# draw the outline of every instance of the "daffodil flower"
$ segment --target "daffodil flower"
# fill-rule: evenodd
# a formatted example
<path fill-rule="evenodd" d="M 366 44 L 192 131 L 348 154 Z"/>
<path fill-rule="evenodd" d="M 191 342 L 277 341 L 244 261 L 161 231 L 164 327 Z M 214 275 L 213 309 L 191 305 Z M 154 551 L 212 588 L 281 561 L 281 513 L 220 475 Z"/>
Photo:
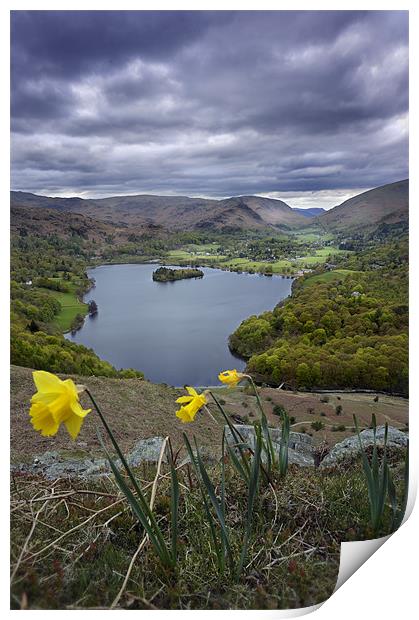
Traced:
<path fill-rule="evenodd" d="M 182 396 L 175 400 L 177 403 L 182 404 L 181 408 L 177 411 L 176 410 L 176 415 L 182 422 L 186 423 L 193 422 L 194 419 L 197 413 L 203 406 L 207 404 L 205 393 L 198 394 L 194 388 L 188 386 L 184 386 L 189 395 L 187 396 Z"/>
<path fill-rule="evenodd" d="M 228 370 L 221 372 L 218 376 L 219 380 L 230 387 L 234 387 L 243 379 L 249 376 L 239 372 L 235 369 L 233 370 Z"/>
<path fill-rule="evenodd" d="M 92 409 L 84 410 L 79 401 L 79 394 L 85 390 L 85 386 L 77 385 L 70 379 L 62 380 L 53 374 L 45 371 L 33 371 L 33 377 L 37 392 L 31 399 L 30 415 L 32 424 L 35 430 L 40 431 L 43 436 L 51 436 L 57 433 L 61 423 L 64 423 L 73 440 L 77 437 L 85 417 Z"/>

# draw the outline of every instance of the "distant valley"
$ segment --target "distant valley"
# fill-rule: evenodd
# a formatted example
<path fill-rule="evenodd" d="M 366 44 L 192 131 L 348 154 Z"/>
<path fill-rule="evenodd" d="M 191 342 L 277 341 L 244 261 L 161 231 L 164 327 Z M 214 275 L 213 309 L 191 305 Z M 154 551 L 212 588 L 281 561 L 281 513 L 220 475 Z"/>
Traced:
<path fill-rule="evenodd" d="M 314 208 L 293 208 L 293 210 L 299 213 L 305 217 L 308 218 L 312 218 L 320 215 L 326 212 L 326 209 L 322 208 L 318 208 L 312 207 Z"/>

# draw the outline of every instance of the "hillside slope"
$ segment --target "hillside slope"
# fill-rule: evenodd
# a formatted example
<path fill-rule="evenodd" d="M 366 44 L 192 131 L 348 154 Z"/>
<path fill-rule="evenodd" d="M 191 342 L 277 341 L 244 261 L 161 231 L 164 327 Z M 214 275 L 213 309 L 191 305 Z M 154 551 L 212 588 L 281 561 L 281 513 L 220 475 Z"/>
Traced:
<path fill-rule="evenodd" d="M 100 405 L 124 452 L 131 451 L 137 441 L 157 436 L 164 437 L 169 434 L 176 450 L 183 445 L 182 433 L 186 431 L 190 438 L 195 436 L 206 454 L 219 455 L 224 420 L 214 404 L 209 405 L 213 418 L 204 413 L 199 413 L 192 425 L 184 424 L 174 415 L 178 406 L 175 401 L 185 391 L 161 384 L 157 385 L 141 379 L 119 379 L 100 377 L 81 377 L 72 375 L 75 382 L 88 385 Z M 330 446 L 352 434 L 352 415 L 356 413 L 361 425 L 368 425 L 373 410 L 377 414 L 378 425 L 387 421 L 397 427 L 402 427 L 408 422 L 408 402 L 404 399 L 381 395 L 379 405 L 375 404 L 370 394 L 329 394 L 329 403 L 321 402 L 322 395 L 263 388 L 260 392 L 270 427 L 279 426 L 279 417 L 273 412 L 275 405 L 283 405 L 296 419 L 296 423 L 303 425 L 317 419 L 328 424 L 322 433 L 314 434 L 313 439 L 315 445 L 326 440 Z M 85 458 L 93 454 L 103 456 L 96 432 L 97 418 L 94 413 L 87 415 L 81 434 L 73 443 L 63 426 L 55 437 L 43 437 L 31 427 L 29 419 L 30 399 L 34 392 L 32 369 L 11 365 L 11 454 L 13 463 L 32 461 L 33 456 L 49 451 L 57 451 L 62 456 Z M 225 402 L 226 412 L 246 419 L 250 412 L 257 412 L 254 395 L 245 393 L 242 388 L 222 388 L 214 390 Z M 335 405 L 342 404 L 344 411 L 339 419 L 340 423 L 346 424 L 346 429 L 339 432 L 330 430 L 336 422 Z M 90 406 L 85 394 L 81 399 L 85 407 Z M 307 410 L 313 412 L 308 418 Z M 298 426 L 292 430 L 300 431 Z M 63 379 L 69 375 L 61 375 Z"/>
<path fill-rule="evenodd" d="M 32 208 L 25 206 L 12 206 L 10 222 L 12 236 L 16 234 L 22 236 L 37 236 L 54 235 L 60 238 L 66 239 L 76 236 L 95 242 L 104 242 L 110 235 L 115 242 L 126 242 L 131 235 L 157 234 L 159 227 L 151 227 L 147 225 L 128 226 L 124 224 L 119 225 L 103 221 L 75 212 L 63 211 L 48 207 Z"/>
<path fill-rule="evenodd" d="M 61 198 L 53 198 L 22 192 L 11 192 L 11 207 L 44 208 L 82 214 L 101 221 L 120 224 L 140 226 L 155 225 L 175 230 L 212 229 L 218 230 L 229 229 L 266 229 L 277 226 L 292 227 L 304 226 L 305 218 L 282 201 L 254 196 L 234 197 L 222 200 L 216 200 L 178 196 L 157 196 L 151 195 L 121 196 L 99 199 Z"/>
<path fill-rule="evenodd" d="M 409 187 L 409 179 L 386 185 L 368 191 L 349 199 L 318 217 L 315 221 L 327 229 L 334 231 L 352 231 L 362 228 L 372 229 L 382 224 L 392 224 L 408 221 Z"/>

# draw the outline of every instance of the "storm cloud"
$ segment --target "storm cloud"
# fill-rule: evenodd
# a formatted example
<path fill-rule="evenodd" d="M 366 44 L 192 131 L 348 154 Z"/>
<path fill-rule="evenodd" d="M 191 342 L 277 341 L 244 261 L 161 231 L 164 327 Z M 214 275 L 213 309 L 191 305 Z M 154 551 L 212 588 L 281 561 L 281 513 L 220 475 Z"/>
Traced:
<path fill-rule="evenodd" d="M 328 195 L 335 197 L 408 177 L 408 13 L 392 11 L 201 12 L 165 11 L 14 11 L 11 18 L 12 50 L 12 188 L 51 195 L 100 196 L 135 193 L 183 194 L 222 197 L 251 193 L 294 198 L 295 203 L 314 206 L 316 195 L 326 204 Z"/>

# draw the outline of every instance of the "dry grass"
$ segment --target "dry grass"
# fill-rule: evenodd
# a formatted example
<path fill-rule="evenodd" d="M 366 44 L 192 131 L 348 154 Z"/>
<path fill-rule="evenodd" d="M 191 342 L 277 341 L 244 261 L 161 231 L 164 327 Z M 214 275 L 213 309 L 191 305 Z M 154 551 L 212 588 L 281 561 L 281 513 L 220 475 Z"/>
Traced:
<path fill-rule="evenodd" d="M 87 384 L 103 409 L 123 451 L 129 452 L 137 440 L 155 436 L 170 436 L 175 449 L 182 446 L 182 431 L 192 431 L 175 417 L 177 407 L 175 400 L 183 391 L 163 385 L 156 385 L 140 379 L 112 379 L 101 377 L 73 377 L 78 382 Z M 356 413 L 361 427 L 370 425 L 372 412 L 376 413 L 378 425 L 386 422 L 402 429 L 408 421 L 408 400 L 380 395 L 378 402 L 374 402 L 374 395 L 354 394 L 330 394 L 328 403 L 321 403 L 322 395 L 297 393 L 263 387 L 261 395 L 270 425 L 279 426 L 280 418 L 272 413 L 276 404 L 282 404 L 290 415 L 297 418 L 291 430 L 299 431 L 304 427 L 311 433 L 316 444 L 326 443 L 329 447 L 354 433 L 352 415 Z M 31 429 L 28 423 L 29 402 L 34 390 L 31 369 L 11 366 L 11 444 L 12 462 L 25 462 L 46 451 L 59 451 L 60 453 L 85 457 L 95 454 L 102 455 L 96 432 L 96 416 L 88 416 L 83 427 L 83 433 L 73 443 L 63 427 L 55 437 L 45 438 Z M 210 406 L 213 417 L 203 414 L 198 415 L 193 426 L 193 431 L 205 451 L 218 455 L 223 425 L 223 420 L 215 407 Z M 242 388 L 221 388 L 213 391 L 224 400 L 227 412 L 240 416 L 250 424 L 258 418 L 255 396 Z M 325 424 L 324 430 L 316 432 L 309 427 L 313 421 L 320 421 Z M 346 431 L 333 432 L 332 426 L 345 425 Z M 334 412 L 339 403 L 344 411 L 339 416 Z M 89 407 L 87 399 L 84 404 Z"/>
<path fill-rule="evenodd" d="M 161 385 L 155 384 L 139 379 L 115 379 L 100 377 L 73 377 L 76 382 L 88 385 L 105 414 L 123 451 L 129 452 L 137 440 L 155 436 L 165 437 L 170 434 L 175 449 L 182 444 L 182 433 L 186 427 L 176 418 L 175 413 L 179 406 L 174 400 L 184 391 Z M 43 437 L 30 427 L 28 414 L 30 399 L 34 392 L 31 369 L 11 366 L 11 446 L 12 462 L 25 462 L 46 451 L 54 451 L 85 457 L 95 454 L 103 456 L 96 432 L 97 418 L 94 414 L 86 417 L 82 432 L 76 441 L 71 441 L 64 427 L 54 437 Z M 207 450 L 219 445 L 223 427 L 206 415 L 199 415 L 193 426 L 202 446 Z M 84 394 L 81 400 L 86 407 L 92 406 Z"/>
<path fill-rule="evenodd" d="M 185 464 L 179 470 L 181 486 L 179 558 L 176 570 L 168 571 L 161 566 L 151 546 L 144 541 L 144 535 L 110 476 L 89 484 L 58 480 L 50 484 L 38 477 L 21 475 L 14 478 L 12 486 L 12 607 L 36 609 L 82 609 L 119 607 L 129 609 L 241 609 L 292 608 L 316 604 L 328 598 L 333 590 L 338 573 L 341 541 L 370 538 L 368 503 L 364 479 L 358 465 L 348 471 L 322 472 L 291 467 L 285 480 L 273 479 L 272 484 L 261 486 L 254 514 L 255 526 L 242 578 L 237 583 L 227 572 L 221 577 L 217 572 L 208 529 L 196 480 Z M 230 529 L 234 554 L 238 557 L 243 537 L 247 489 L 227 465 L 227 522 Z M 155 489 L 154 512 L 167 537 L 170 507 L 168 474 L 164 465 L 156 469 L 147 465 L 136 472 L 144 488 Z M 213 480 L 219 480 L 219 465 L 210 469 Z M 400 489 L 401 468 L 394 474 Z"/>

